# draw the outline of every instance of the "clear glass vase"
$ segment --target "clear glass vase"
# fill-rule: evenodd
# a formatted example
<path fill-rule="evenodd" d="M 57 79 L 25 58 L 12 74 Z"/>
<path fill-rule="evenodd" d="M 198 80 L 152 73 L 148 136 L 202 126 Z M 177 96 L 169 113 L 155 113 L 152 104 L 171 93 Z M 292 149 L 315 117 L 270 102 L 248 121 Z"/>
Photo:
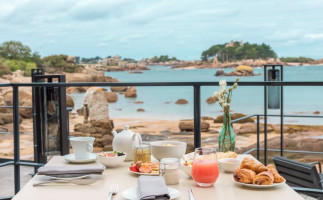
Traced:
<path fill-rule="evenodd" d="M 231 125 L 231 115 L 228 113 L 224 113 L 223 120 L 223 126 L 220 132 L 219 137 L 219 150 L 220 152 L 235 151 L 235 134 Z"/>

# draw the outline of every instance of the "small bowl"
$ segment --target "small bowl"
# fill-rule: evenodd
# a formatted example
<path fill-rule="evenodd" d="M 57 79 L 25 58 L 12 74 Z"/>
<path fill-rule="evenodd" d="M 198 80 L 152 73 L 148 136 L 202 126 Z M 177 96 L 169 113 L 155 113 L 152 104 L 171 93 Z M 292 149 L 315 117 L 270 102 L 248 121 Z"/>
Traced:
<path fill-rule="evenodd" d="M 219 159 L 219 163 L 222 170 L 223 168 L 224 172 L 228 172 L 229 173 L 234 172 L 234 170 L 240 166 L 241 162 L 242 161 L 236 158 L 221 158 L 223 159 Z"/>
<path fill-rule="evenodd" d="M 192 177 L 192 166 L 188 166 L 181 164 L 181 167 L 182 171 L 190 177 Z"/>
<path fill-rule="evenodd" d="M 185 154 L 186 150 L 186 145 L 188 145 L 184 142 L 178 141 L 155 141 L 157 142 L 152 142 L 150 143 L 152 152 L 152 154 L 156 159 L 160 160 L 164 158 L 177 158 L 179 159 Z"/>
<path fill-rule="evenodd" d="M 126 153 L 122 153 L 125 155 L 114 157 L 107 157 L 101 156 L 97 154 L 96 157 L 99 162 L 103 165 L 107 167 L 116 167 L 122 164 L 124 161 L 127 155 Z M 103 152 L 106 153 L 113 153 L 113 151 L 108 151 L 110 152 Z"/>

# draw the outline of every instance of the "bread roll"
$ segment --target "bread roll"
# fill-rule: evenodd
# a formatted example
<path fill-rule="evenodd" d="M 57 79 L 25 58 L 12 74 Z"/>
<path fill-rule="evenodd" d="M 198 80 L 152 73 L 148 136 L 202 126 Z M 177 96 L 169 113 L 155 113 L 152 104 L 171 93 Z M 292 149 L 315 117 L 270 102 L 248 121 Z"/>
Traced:
<path fill-rule="evenodd" d="M 254 178 L 255 178 L 256 174 L 255 172 L 249 169 L 243 169 L 237 168 L 239 169 L 236 169 L 233 175 L 234 180 L 238 182 L 247 183 L 252 183 Z"/>
<path fill-rule="evenodd" d="M 260 185 L 272 185 L 274 181 L 274 178 L 272 173 L 268 171 L 264 171 L 266 172 L 262 172 L 256 175 L 253 181 L 253 184 Z"/>
<path fill-rule="evenodd" d="M 279 174 L 275 167 L 276 166 L 270 165 L 267 166 L 268 171 L 272 173 L 274 177 L 274 183 L 279 183 L 284 182 L 285 179 Z"/>
<path fill-rule="evenodd" d="M 250 169 L 258 174 L 259 173 L 266 171 L 267 171 L 267 169 L 263 164 L 259 163 L 252 159 L 247 157 L 246 159 L 245 157 L 240 166 L 241 169 L 245 168 L 243 169 Z"/>

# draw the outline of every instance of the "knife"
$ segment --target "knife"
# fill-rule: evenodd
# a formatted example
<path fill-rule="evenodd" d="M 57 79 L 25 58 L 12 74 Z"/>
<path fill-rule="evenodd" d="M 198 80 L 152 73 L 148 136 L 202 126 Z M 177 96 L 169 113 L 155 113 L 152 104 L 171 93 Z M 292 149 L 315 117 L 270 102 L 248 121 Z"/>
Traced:
<path fill-rule="evenodd" d="M 195 200 L 192 189 L 190 187 L 188 188 L 190 196 L 190 200 Z"/>

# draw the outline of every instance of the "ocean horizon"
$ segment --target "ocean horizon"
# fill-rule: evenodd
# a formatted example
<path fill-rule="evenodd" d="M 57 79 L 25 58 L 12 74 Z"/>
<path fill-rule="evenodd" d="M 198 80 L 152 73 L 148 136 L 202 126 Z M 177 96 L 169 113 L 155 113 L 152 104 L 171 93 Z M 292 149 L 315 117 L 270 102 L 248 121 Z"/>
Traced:
<path fill-rule="evenodd" d="M 151 87 L 143 86 L 137 88 L 137 98 L 125 98 L 123 94 L 118 94 L 118 101 L 114 103 L 109 103 L 109 114 L 111 119 L 116 118 L 151 119 L 179 120 L 184 119 L 193 119 L 193 87 L 189 86 L 159 87 Z M 110 76 L 116 78 L 122 82 L 206 82 L 219 81 L 224 79 L 228 81 L 234 81 L 236 77 L 232 76 L 219 77 L 214 75 L 218 69 L 171 69 L 171 66 L 148 66 L 151 70 L 141 71 L 144 73 L 129 73 L 129 71 L 113 72 L 105 72 L 105 76 Z M 313 112 L 318 111 L 323 115 L 323 89 L 319 87 L 291 86 L 284 86 L 284 114 L 289 114 L 314 115 Z M 239 86 L 233 93 L 233 98 L 231 106 L 232 113 L 255 114 L 263 114 L 264 110 L 264 90 L 263 86 Z M 316 65 L 314 66 L 288 66 L 284 67 L 284 81 L 323 81 L 323 66 Z M 222 114 L 222 108 L 217 104 L 209 104 L 205 102 L 208 97 L 212 96 L 215 91 L 219 90 L 219 86 L 203 86 L 201 89 L 201 116 L 208 116 L 215 117 Z M 322 125 L 323 118 L 285 118 L 284 120 L 286 124 L 297 124 Z M 253 69 L 255 74 L 262 73 L 258 76 L 240 77 L 240 81 L 264 81 L 263 67 Z M 84 93 L 70 94 L 74 100 L 75 104 L 73 112 L 82 107 L 84 97 Z M 189 103 L 183 105 L 175 104 L 176 100 L 181 98 L 187 99 Z M 269 117 L 268 123 L 280 123 L 280 117 Z M 268 114 L 279 114 L 281 110 L 268 110 Z M 145 112 L 137 112 L 137 108 L 144 108 Z M 231 67 L 223 70 L 227 72 L 234 70 Z M 143 104 L 134 104 L 135 101 L 143 101 Z"/>

